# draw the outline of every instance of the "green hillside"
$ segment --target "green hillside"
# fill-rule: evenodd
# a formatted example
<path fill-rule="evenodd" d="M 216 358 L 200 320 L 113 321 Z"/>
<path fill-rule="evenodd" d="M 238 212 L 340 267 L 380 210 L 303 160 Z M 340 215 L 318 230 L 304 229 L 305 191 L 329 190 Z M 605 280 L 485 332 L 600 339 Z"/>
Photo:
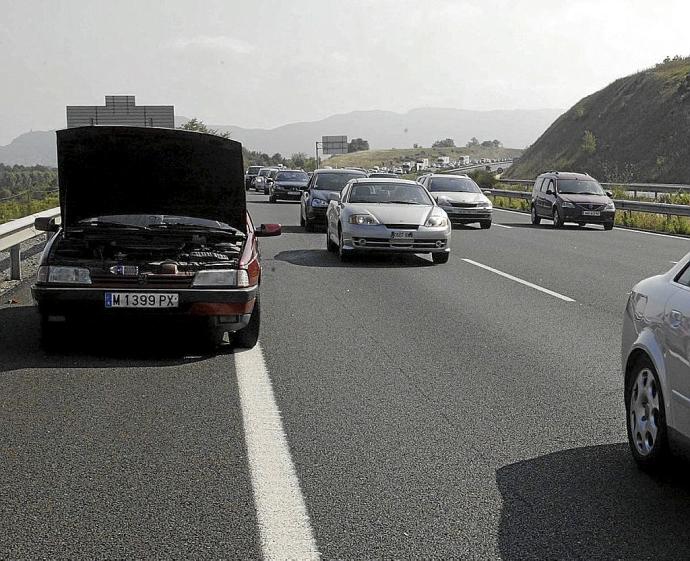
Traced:
<path fill-rule="evenodd" d="M 406 161 L 414 161 L 418 159 L 428 158 L 430 162 L 441 156 L 448 156 L 455 161 L 459 156 L 466 155 L 473 159 L 486 158 L 512 158 L 521 154 L 523 150 L 499 147 L 498 148 L 479 147 L 439 148 L 422 148 L 370 150 L 334 156 L 327 159 L 322 159 L 322 164 L 334 167 L 358 167 L 367 168 L 396 165 Z"/>
<path fill-rule="evenodd" d="M 546 170 L 585 171 L 603 181 L 642 181 L 690 183 L 690 58 L 676 58 L 639 73 L 617 80 L 605 88 L 583 99 L 555 121 L 545 132 L 506 173 L 509 177 L 531 179 Z"/>

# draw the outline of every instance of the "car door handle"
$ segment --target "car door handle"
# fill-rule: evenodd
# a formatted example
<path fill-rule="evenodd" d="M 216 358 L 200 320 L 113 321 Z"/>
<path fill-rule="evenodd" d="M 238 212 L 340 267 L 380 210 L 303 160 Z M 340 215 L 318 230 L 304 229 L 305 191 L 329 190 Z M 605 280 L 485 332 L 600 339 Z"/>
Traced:
<path fill-rule="evenodd" d="M 672 328 L 678 328 L 682 325 L 683 316 L 681 312 L 676 310 L 672 310 L 670 314 L 670 324 Z"/>

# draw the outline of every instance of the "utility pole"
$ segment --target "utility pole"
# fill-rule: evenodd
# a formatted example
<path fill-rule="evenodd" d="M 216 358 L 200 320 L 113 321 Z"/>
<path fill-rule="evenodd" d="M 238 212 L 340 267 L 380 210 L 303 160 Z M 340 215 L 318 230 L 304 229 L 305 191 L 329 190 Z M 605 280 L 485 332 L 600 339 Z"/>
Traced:
<path fill-rule="evenodd" d="M 323 143 L 318 141 L 315 142 L 316 156 L 316 168 L 319 169 L 320 167 L 319 149 L 320 147 Z"/>

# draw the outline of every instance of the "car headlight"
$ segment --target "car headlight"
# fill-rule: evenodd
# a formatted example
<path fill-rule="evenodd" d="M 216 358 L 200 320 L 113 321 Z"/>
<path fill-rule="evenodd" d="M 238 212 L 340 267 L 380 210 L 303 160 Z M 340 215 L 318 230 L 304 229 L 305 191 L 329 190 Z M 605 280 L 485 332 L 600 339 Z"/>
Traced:
<path fill-rule="evenodd" d="M 318 198 L 313 198 L 311 202 L 311 206 L 314 207 L 321 207 L 319 208 L 327 207 L 329 203 L 325 200 Z"/>
<path fill-rule="evenodd" d="M 615 204 L 612 202 L 606 204 L 605 210 L 610 210 L 615 211 Z"/>
<path fill-rule="evenodd" d="M 192 287 L 249 287 L 249 278 L 247 270 L 224 269 L 226 270 L 213 270 L 199 271 L 195 274 Z"/>
<path fill-rule="evenodd" d="M 39 283 L 74 284 L 78 284 L 91 285 L 90 271 L 85 268 L 60 266 L 40 266 L 38 272 L 37 278 Z"/>
<path fill-rule="evenodd" d="M 376 225 L 381 223 L 372 215 L 368 214 L 359 214 L 355 215 L 351 215 L 348 219 L 349 224 L 363 225 Z"/>
<path fill-rule="evenodd" d="M 452 206 L 450 201 L 447 197 L 439 196 L 436 200 L 438 205 L 443 206 Z"/>
<path fill-rule="evenodd" d="M 562 203 L 562 207 L 565 208 L 575 208 L 575 205 L 572 203 L 567 201 L 563 201 Z"/>
<path fill-rule="evenodd" d="M 477 204 L 477 208 L 486 208 L 491 209 L 492 207 L 492 203 L 489 201 L 483 201 L 485 202 L 480 202 Z"/>
<path fill-rule="evenodd" d="M 448 220 L 446 216 L 432 215 L 427 220 L 425 224 L 426 227 L 446 227 L 448 224 Z"/>

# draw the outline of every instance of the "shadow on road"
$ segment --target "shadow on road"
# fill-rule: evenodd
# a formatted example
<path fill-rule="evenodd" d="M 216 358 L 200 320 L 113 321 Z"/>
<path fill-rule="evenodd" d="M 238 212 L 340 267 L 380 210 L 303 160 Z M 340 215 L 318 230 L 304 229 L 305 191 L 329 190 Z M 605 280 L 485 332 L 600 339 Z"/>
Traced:
<path fill-rule="evenodd" d="M 510 222 L 503 222 L 500 224 L 514 228 L 536 229 L 547 230 L 555 230 L 549 222 L 539 225 L 534 225 L 530 223 Z M 583 227 L 573 224 L 566 224 L 558 230 L 586 231 L 590 232 L 599 231 L 604 231 L 602 226 L 592 225 L 587 225 Z"/>
<path fill-rule="evenodd" d="M 40 322 L 35 306 L 11 306 L 0 309 L 0 373 L 25 368 L 82 368 L 95 367 L 99 368 L 179 365 L 198 361 L 208 357 L 209 352 L 192 326 L 181 322 L 159 321 L 90 321 L 66 328 L 61 335 L 58 349 L 46 352 L 41 345 Z"/>
<path fill-rule="evenodd" d="M 687 476 L 687 465 L 679 465 L 662 476 L 652 477 L 637 469 L 625 443 L 572 449 L 509 465 L 497 471 L 497 483 L 503 499 L 499 536 L 501 558 L 509 560 L 543 559 L 690 559 L 690 482 Z"/>
<path fill-rule="evenodd" d="M 248 202 L 253 205 L 256 204 L 263 204 L 276 206 L 277 205 L 282 205 L 282 204 L 294 206 L 300 203 L 299 199 L 295 200 L 279 200 L 273 203 L 268 200 L 249 200 Z"/>
<path fill-rule="evenodd" d="M 311 232 L 306 231 L 304 227 L 297 225 L 282 225 L 282 233 L 293 233 L 313 235 L 314 234 L 318 234 L 325 237 L 325 228 L 323 231 L 319 230 Z"/>
<path fill-rule="evenodd" d="M 326 249 L 307 249 L 303 250 L 296 250 L 284 251 L 277 254 L 274 259 L 295 265 L 307 267 L 334 268 L 402 268 L 425 267 L 433 266 L 433 262 L 414 254 L 382 255 L 381 254 L 363 255 L 355 257 L 351 262 L 343 263 L 336 254 L 329 253 Z"/>

